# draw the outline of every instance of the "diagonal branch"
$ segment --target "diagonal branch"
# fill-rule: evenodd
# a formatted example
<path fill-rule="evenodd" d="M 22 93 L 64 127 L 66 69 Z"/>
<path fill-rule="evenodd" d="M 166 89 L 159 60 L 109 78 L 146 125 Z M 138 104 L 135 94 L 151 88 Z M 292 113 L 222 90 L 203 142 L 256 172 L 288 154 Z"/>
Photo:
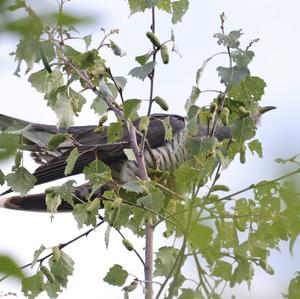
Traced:
<path fill-rule="evenodd" d="M 94 227 L 81 234 L 76 237 L 65 243 L 61 243 L 58 247 L 60 251 L 61 250 L 69 245 L 86 236 L 87 236 L 98 227 L 104 223 L 106 221 L 102 220 Z M 52 252 L 37 260 L 37 263 L 41 263 L 45 260 L 53 255 L 53 253 Z M 24 269 L 30 267 L 32 264 L 32 262 L 30 262 L 20 267 L 19 269 Z M 1 282 L 6 279 L 10 275 L 6 275 L 0 279 L 0 283 Z"/>

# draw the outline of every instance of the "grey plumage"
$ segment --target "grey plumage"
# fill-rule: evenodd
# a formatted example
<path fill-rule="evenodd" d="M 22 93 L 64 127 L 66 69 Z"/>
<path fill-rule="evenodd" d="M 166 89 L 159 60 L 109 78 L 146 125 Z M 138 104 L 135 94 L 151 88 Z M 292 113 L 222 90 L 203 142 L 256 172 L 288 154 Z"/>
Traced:
<path fill-rule="evenodd" d="M 100 133 L 94 133 L 96 126 L 76 126 L 68 128 L 66 132 L 72 135 L 78 143 L 78 149 L 81 154 L 76 162 L 71 175 L 82 173 L 84 167 L 93 161 L 97 157 L 111 168 L 113 179 L 119 183 L 124 183 L 138 178 L 138 169 L 135 161 L 128 161 L 124 152 L 124 148 L 130 148 L 130 140 L 128 130 L 124 127 L 124 135 L 118 142 L 108 143 L 107 138 L 107 129 Z M 147 134 L 147 140 L 151 150 L 147 147 L 144 154 L 146 166 L 154 169 L 156 165 L 162 170 L 173 171 L 186 160 L 190 157 L 185 147 L 185 143 L 188 135 L 186 118 L 176 115 L 155 114 L 150 116 L 150 122 Z M 55 134 L 59 132 L 55 126 L 36 124 L 2 115 L 0 115 L 0 129 L 4 130 L 10 127 L 17 129 L 28 127 L 22 132 L 25 148 L 33 153 L 35 160 L 44 161 L 33 173 L 37 180 L 37 184 L 49 182 L 60 178 L 65 177 L 64 172 L 67 158 L 74 145 L 69 141 L 64 142 L 59 148 L 49 153 L 43 151 L 47 146 L 49 139 Z M 45 204 L 45 193 L 34 195 L 29 195 L 25 197 L 15 196 L 2 201 L 2 206 L 10 208 L 33 209 L 41 209 Z M 231 131 L 228 127 L 220 126 L 215 129 L 214 136 L 221 140 L 231 137 Z M 162 120 L 169 116 L 169 121 L 172 129 L 173 137 L 170 141 L 165 141 L 165 134 Z M 82 198 L 89 190 L 89 186 L 84 185 L 75 189 L 76 196 Z M 199 125 L 197 136 L 201 137 L 207 135 L 207 128 L 203 125 Z M 139 119 L 133 123 L 138 128 Z M 141 142 L 141 136 L 137 135 L 138 142 Z"/>

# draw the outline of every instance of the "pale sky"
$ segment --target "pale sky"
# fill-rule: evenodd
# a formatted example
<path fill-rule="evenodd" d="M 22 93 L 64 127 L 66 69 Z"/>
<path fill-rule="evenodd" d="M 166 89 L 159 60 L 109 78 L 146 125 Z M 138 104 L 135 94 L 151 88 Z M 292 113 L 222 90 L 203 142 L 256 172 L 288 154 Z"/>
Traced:
<path fill-rule="evenodd" d="M 223 182 L 231 186 L 231 190 L 238 190 L 260 180 L 273 178 L 281 174 L 280 168 L 274 161 L 277 157 L 287 158 L 300 152 L 300 140 L 298 130 L 300 124 L 299 83 L 299 74 L 300 64 L 299 17 L 300 5 L 298 1 L 245 0 L 207 1 L 191 0 L 190 8 L 182 22 L 175 26 L 170 25 L 170 16 L 163 13 L 157 14 L 157 33 L 161 40 L 168 39 L 173 27 L 182 57 L 171 55 L 169 65 L 158 64 L 156 74 L 155 91 L 169 101 L 170 113 L 184 115 L 184 104 L 194 83 L 196 69 L 200 67 L 204 59 L 221 50 L 213 37 L 214 33 L 219 32 L 219 14 L 224 11 L 227 17 L 226 30 L 243 29 L 244 35 L 242 39 L 245 45 L 251 40 L 258 37 L 261 41 L 254 46 L 255 58 L 250 67 L 253 75 L 258 75 L 266 81 L 267 87 L 262 105 L 275 105 L 277 109 L 264 116 L 257 135 L 262 140 L 264 151 L 264 160 L 249 155 L 246 166 L 235 162 L 223 175 Z M 109 252 L 105 249 L 104 240 L 105 226 L 65 250 L 75 260 L 75 271 L 69 282 L 68 289 L 61 294 L 60 299 L 75 298 L 123 298 L 119 288 L 113 287 L 101 281 L 110 267 L 118 263 L 131 273 L 143 278 L 143 271 L 136 258 L 124 248 L 118 235 L 112 232 Z M 30 262 L 34 251 L 42 244 L 49 247 L 65 242 L 79 234 L 71 214 L 57 214 L 51 224 L 49 214 L 0 210 L 0 253 L 10 253 L 22 264 Z M 95 41 L 101 39 L 100 28 L 120 28 L 120 33 L 115 39 L 127 54 L 125 58 L 116 58 L 107 51 L 102 54 L 110 64 L 115 75 L 125 75 L 135 66 L 134 57 L 147 52 L 145 32 L 149 30 L 150 18 L 149 13 L 133 15 L 130 19 L 126 1 L 121 0 L 77 1 L 73 0 L 69 4 L 75 12 L 88 13 L 98 17 L 96 26 L 83 28 L 85 34 L 93 33 Z M 15 49 L 15 40 L 0 35 L 0 55 L 1 59 L 0 84 L 2 95 L 0 99 L 1 113 L 36 122 L 56 124 L 55 114 L 45 104 L 42 94 L 37 93 L 24 78 L 19 79 L 12 76 L 15 66 L 13 59 L 7 54 Z M 270 261 L 276 272 L 272 277 L 257 269 L 250 294 L 245 283 L 225 293 L 224 298 L 229 298 L 233 293 L 239 298 L 282 298 L 281 293 L 286 291 L 289 281 L 300 268 L 300 244 L 298 239 L 295 248 L 295 255 L 292 259 L 288 253 L 288 245 L 282 242 L 281 251 L 272 254 Z M 215 70 L 220 63 L 227 63 L 220 58 L 207 66 L 200 88 L 205 89 L 219 89 L 219 79 Z M 125 98 L 145 98 L 148 94 L 148 84 L 130 78 L 125 90 Z M 95 124 L 98 118 L 89 110 L 90 101 L 75 124 Z M 20 291 L 10 279 L 4 284 L 0 284 L 0 292 L 16 292 L 21 299 Z M 143 240 L 137 240 L 127 231 L 128 238 L 132 240 L 139 252 L 143 254 Z M 211 94 L 200 97 L 199 106 L 211 102 Z M 141 298 L 142 290 L 140 286 L 129 298 Z M 164 240 L 157 238 L 154 247 L 159 248 Z M 34 171 L 35 165 L 28 162 L 28 167 Z M 6 163 L 1 169 L 10 171 Z M 33 6 L 39 1 L 31 0 Z M 185 271 L 188 277 L 189 266 Z M 47 298 L 45 295 L 37 298 Z"/>

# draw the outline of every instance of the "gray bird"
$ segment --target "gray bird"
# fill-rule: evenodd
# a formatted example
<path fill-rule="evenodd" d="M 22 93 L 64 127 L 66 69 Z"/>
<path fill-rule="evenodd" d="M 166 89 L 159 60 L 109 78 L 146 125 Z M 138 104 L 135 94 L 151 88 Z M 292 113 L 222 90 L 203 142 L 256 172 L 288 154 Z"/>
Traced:
<path fill-rule="evenodd" d="M 72 136 L 80 153 L 73 170 L 69 175 L 74 175 L 82 173 L 85 166 L 86 166 L 97 158 L 110 167 L 113 180 L 118 183 L 122 184 L 137 178 L 139 174 L 136 161 L 128 160 L 123 150 L 130 148 L 130 141 L 128 129 L 124 127 L 124 135 L 118 142 L 108 143 L 108 132 L 106 126 L 100 134 L 95 132 L 97 126 L 93 125 L 87 126 L 74 126 L 69 128 L 64 131 Z M 32 123 L 0 114 L 0 130 L 3 131 L 9 128 L 19 129 L 27 127 L 22 133 L 24 148 L 30 152 L 33 159 L 41 165 L 37 168 L 33 174 L 37 179 L 36 185 L 53 181 L 65 177 L 66 160 L 74 146 L 74 142 L 66 141 L 59 145 L 58 149 L 48 152 L 44 151 L 51 137 L 60 132 L 56 126 Z M 150 121 L 147 133 L 147 143 L 144 154 L 146 167 L 155 169 L 158 164 L 161 171 L 173 171 L 185 161 L 191 157 L 185 147 L 186 140 L 188 136 L 186 118 L 178 115 L 154 114 L 150 116 Z M 25 196 L 17 196 L 5 197 L 0 199 L 0 207 L 25 210 L 45 210 L 45 193 L 33 194 Z M 232 134 L 231 129 L 226 126 L 219 125 L 214 132 L 214 136 L 220 141 L 230 138 Z M 91 188 L 87 183 L 74 189 L 75 197 L 83 199 L 89 193 Z M 170 141 L 165 141 L 165 132 L 162 120 L 168 116 L 172 130 L 173 136 Z M 197 137 L 207 136 L 207 128 L 201 124 L 198 127 Z M 260 108 L 260 115 L 275 108 L 271 106 Z M 71 209 L 67 203 L 63 202 L 60 209 Z M 93 196 L 99 195 L 104 190 L 100 188 Z M 140 119 L 132 123 L 138 128 Z M 137 135 L 138 144 L 141 140 L 141 136 Z M 2 194 L 8 193 L 7 191 Z"/>

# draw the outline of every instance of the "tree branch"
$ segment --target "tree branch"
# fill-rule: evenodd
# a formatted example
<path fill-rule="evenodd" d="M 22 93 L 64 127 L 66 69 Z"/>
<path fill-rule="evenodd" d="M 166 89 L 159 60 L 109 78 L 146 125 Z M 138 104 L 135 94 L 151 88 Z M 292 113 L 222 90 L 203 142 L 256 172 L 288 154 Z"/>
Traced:
<path fill-rule="evenodd" d="M 102 220 L 94 227 L 90 229 L 76 237 L 65 243 L 63 243 L 58 246 L 59 250 L 61 250 L 71 244 L 85 236 L 87 236 L 98 227 L 104 223 L 106 221 Z M 51 253 L 41 258 L 40 258 L 35 262 L 40 263 L 41 263 L 46 259 L 52 256 L 53 255 L 52 251 Z M 19 269 L 23 269 L 31 266 L 32 264 L 32 262 L 30 262 L 20 267 Z M 0 279 L 0 283 L 1 282 L 11 275 L 6 275 Z"/>

